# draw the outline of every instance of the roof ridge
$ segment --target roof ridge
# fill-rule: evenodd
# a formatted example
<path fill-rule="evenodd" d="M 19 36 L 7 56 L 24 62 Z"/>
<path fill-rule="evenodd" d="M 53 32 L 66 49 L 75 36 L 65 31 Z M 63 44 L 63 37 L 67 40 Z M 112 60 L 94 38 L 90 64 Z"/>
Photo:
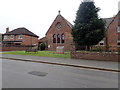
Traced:
<path fill-rule="evenodd" d="M 19 35 L 18 34 L 28 35 L 36 37 L 40 37 L 38 36 L 29 30 L 24 27 L 19 27 L 21 28 L 17 28 L 13 30 L 8 33 L 4 33 L 10 35 L 11 34 L 15 35 L 15 34 Z"/>
<path fill-rule="evenodd" d="M 72 29 L 73 25 L 65 18 L 61 15 L 61 16 Z"/>

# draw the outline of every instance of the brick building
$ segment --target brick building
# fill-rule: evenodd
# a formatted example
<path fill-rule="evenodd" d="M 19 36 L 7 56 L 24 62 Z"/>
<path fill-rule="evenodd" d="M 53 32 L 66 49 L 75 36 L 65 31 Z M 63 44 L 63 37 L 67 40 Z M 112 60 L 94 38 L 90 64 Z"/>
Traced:
<path fill-rule="evenodd" d="M 108 50 L 109 51 L 120 51 L 120 10 L 117 15 L 111 18 L 107 18 L 103 19 L 106 21 L 106 36 L 103 40 L 98 43 L 98 46 L 104 47 L 103 48 Z"/>
<path fill-rule="evenodd" d="M 106 50 L 107 48 L 107 38 L 105 37 L 106 38 L 102 38 L 104 39 L 100 41 L 96 46 L 100 47 L 101 49 Z M 109 24 L 112 22 L 113 18 L 113 17 L 109 18 L 103 18 L 103 19 L 106 24 L 105 26 L 106 30 L 107 31 L 108 29 Z M 106 32 L 106 33 L 107 36 L 107 32 Z"/>
<path fill-rule="evenodd" d="M 107 42 L 109 50 L 110 51 L 118 51 L 119 50 L 120 52 L 120 10 L 118 13 L 113 19 L 109 25 L 107 31 Z"/>
<path fill-rule="evenodd" d="M 62 46 L 63 46 L 65 51 L 69 51 L 74 48 L 74 44 L 72 34 L 71 36 L 72 27 L 73 27 L 71 23 L 66 20 L 60 13 L 59 11 L 59 13 L 54 21 L 47 32 L 45 38 L 44 36 L 44 41 L 42 37 L 42 40 L 39 40 L 45 43 L 47 47 L 47 50 L 51 50 L 55 51 L 57 47 Z M 117 51 L 119 50 L 120 52 L 120 10 L 117 15 L 111 18 L 103 18 L 103 19 L 106 23 L 106 37 L 95 46 L 97 46 L 101 47 L 104 50 L 113 51 Z M 80 46 L 77 48 L 82 49 L 82 47 Z"/>
<path fill-rule="evenodd" d="M 73 27 L 71 23 L 63 17 L 60 13 L 60 10 L 59 13 L 48 30 L 46 34 L 45 41 L 44 41 L 47 46 L 47 49 L 52 51 L 56 51 L 56 48 L 61 47 L 63 47 L 65 51 L 70 51 L 73 47 L 73 38 L 71 34 L 72 28 Z"/>
<path fill-rule="evenodd" d="M 38 36 L 33 33 L 25 28 L 18 28 L 11 31 L 9 31 L 9 28 L 6 28 L 6 32 L 7 33 L 3 34 L 4 39 L 3 40 L 3 45 L 6 46 L 31 46 L 38 45 Z"/>

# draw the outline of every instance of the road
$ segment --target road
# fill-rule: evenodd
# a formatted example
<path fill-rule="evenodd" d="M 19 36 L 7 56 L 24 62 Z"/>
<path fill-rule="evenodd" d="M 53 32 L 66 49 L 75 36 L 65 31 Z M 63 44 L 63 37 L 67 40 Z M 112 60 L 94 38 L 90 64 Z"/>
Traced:
<path fill-rule="evenodd" d="M 113 72 L 101 71 L 78 68 L 63 66 L 52 65 L 29 62 L 19 61 L 14 61 L 7 59 L 3 59 L 2 62 L 2 88 L 118 88 L 118 73 Z"/>

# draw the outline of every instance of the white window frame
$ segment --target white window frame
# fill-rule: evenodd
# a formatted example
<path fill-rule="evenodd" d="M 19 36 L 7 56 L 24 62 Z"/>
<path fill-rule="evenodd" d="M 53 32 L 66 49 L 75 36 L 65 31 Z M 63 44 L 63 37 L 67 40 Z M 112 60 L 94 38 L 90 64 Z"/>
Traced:
<path fill-rule="evenodd" d="M 23 35 L 18 35 L 18 39 L 23 39 Z"/>
<path fill-rule="evenodd" d="M 120 33 L 120 26 L 117 27 L 117 32 Z"/>
<path fill-rule="evenodd" d="M 119 48 L 120 46 L 120 45 L 118 45 L 119 42 L 120 44 L 120 40 L 117 41 L 117 45 Z"/>
<path fill-rule="evenodd" d="M 10 39 L 14 39 L 14 35 L 10 35 Z"/>
<path fill-rule="evenodd" d="M 103 45 L 99 45 L 102 46 L 104 46 L 104 42 L 103 40 L 99 42 L 99 44 L 103 43 Z"/>
<path fill-rule="evenodd" d="M 4 35 L 4 39 L 8 39 L 8 35 Z"/>

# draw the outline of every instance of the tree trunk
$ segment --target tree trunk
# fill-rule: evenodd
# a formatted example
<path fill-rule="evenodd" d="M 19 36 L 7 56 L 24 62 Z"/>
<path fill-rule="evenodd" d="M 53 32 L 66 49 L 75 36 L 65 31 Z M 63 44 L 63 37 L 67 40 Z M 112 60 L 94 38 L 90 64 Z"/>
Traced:
<path fill-rule="evenodd" d="M 90 51 L 90 46 L 86 46 L 86 51 Z"/>

